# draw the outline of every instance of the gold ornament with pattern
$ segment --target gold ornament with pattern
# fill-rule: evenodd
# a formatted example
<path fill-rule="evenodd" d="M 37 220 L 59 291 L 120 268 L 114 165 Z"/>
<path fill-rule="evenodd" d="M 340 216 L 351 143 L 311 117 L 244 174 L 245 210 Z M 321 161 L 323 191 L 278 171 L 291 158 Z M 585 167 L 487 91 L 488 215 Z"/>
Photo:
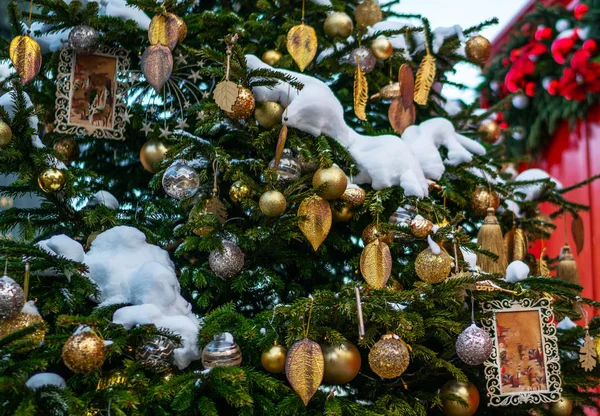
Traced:
<path fill-rule="evenodd" d="M 208 215 L 213 215 L 222 226 L 224 224 L 228 217 L 226 209 L 224 205 L 216 195 L 194 206 L 190 212 L 189 217 L 190 221 L 197 221 Z M 202 227 L 198 227 L 193 229 L 194 234 L 204 237 L 213 232 L 214 228 L 209 226 Z"/>
<path fill-rule="evenodd" d="M 239 86 L 238 91 L 237 97 L 232 106 L 230 111 L 226 112 L 226 115 L 230 118 L 236 120 L 244 120 L 250 117 L 253 113 L 255 109 L 255 99 L 252 93 L 252 91 L 247 88 Z"/>
<path fill-rule="evenodd" d="M 380 340 L 371 348 L 368 358 L 370 367 L 375 373 L 381 377 L 389 379 L 396 378 L 402 375 L 407 368 L 410 362 L 410 356 L 408 347 L 403 341 L 392 334 L 387 334 L 382 336 Z"/>
<path fill-rule="evenodd" d="M 167 47 L 171 50 L 173 50 L 179 41 L 180 35 L 180 22 L 174 14 L 171 13 L 157 14 L 153 17 L 149 25 L 148 32 L 148 38 L 150 45 L 155 45 L 160 44 Z"/>
<path fill-rule="evenodd" d="M 390 250 L 388 245 L 378 239 L 375 239 L 364 248 L 361 254 L 360 261 L 360 267 L 361 273 L 366 282 L 372 287 L 378 289 L 383 289 L 386 285 L 392 271 L 392 259 Z"/>
<path fill-rule="evenodd" d="M 38 184 L 42 191 L 46 193 L 50 193 L 57 192 L 63 189 L 66 182 L 66 179 L 63 171 L 58 169 L 54 166 L 45 170 L 40 173 L 38 177 Z"/>
<path fill-rule="evenodd" d="M 299 25 L 295 26 L 290 29 L 287 35 L 287 49 L 294 61 L 298 66 L 301 72 L 311 63 L 315 56 L 317 51 L 318 43 L 316 32 L 311 26 L 307 25 L 303 22 Z"/>
<path fill-rule="evenodd" d="M 242 354 L 241 350 L 230 333 L 220 333 L 215 335 L 213 340 L 206 345 L 202 351 L 202 363 L 205 368 L 211 368 L 225 366 L 240 366 L 242 362 Z"/>
<path fill-rule="evenodd" d="M 42 57 L 40 45 L 28 35 L 22 36 L 16 36 L 11 42 L 9 46 L 9 56 L 17 73 L 21 79 L 23 84 L 25 84 L 33 80 L 40 70 L 42 62 Z"/>
<path fill-rule="evenodd" d="M 484 187 L 478 187 L 473 193 L 471 199 L 471 206 L 473 210 L 477 215 L 484 216 L 487 214 L 487 210 L 490 206 L 496 210 L 500 205 L 500 198 L 497 192 L 493 190 L 489 190 Z"/>
<path fill-rule="evenodd" d="M 383 16 L 381 9 L 379 6 L 378 1 L 374 0 L 366 0 L 359 4 L 356 8 L 354 13 L 356 22 L 360 25 L 365 26 L 372 26 L 382 20 Z"/>
<path fill-rule="evenodd" d="M 359 206 L 363 204 L 366 198 L 366 194 L 365 190 L 357 186 L 348 186 L 340 198 L 343 202 L 354 208 Z"/>
<path fill-rule="evenodd" d="M 304 199 L 300 204 L 297 215 L 301 218 L 299 222 L 299 227 L 301 231 L 307 239 L 316 252 L 327 236 L 330 230 L 332 222 L 332 213 L 329 203 L 318 195 L 314 195 Z"/>
<path fill-rule="evenodd" d="M 62 350 L 62 356 L 64 364 L 72 371 L 76 373 L 89 373 L 98 369 L 102 366 L 106 358 L 104 342 L 99 336 L 92 332 L 88 331 L 72 335 L 65 343 Z"/>
<path fill-rule="evenodd" d="M 254 194 L 253 190 L 247 184 L 241 180 L 238 180 L 233 183 L 230 188 L 229 193 L 230 198 L 232 202 L 237 203 L 245 199 L 252 198 Z"/>
<path fill-rule="evenodd" d="M 429 235 L 433 228 L 433 224 L 431 221 L 420 216 L 416 216 L 410 223 L 411 232 L 414 236 L 419 238 L 423 238 Z"/>
<path fill-rule="evenodd" d="M 485 143 L 489 144 L 493 144 L 497 142 L 501 135 L 501 130 L 498 124 L 494 121 L 486 121 L 482 123 L 479 127 L 479 132 L 483 133 L 483 137 L 482 139 Z"/>
<path fill-rule="evenodd" d="M 465 51 L 467 58 L 473 62 L 482 64 L 486 62 L 491 55 L 492 46 L 489 40 L 482 36 L 477 35 L 470 38 L 466 43 Z"/>
<path fill-rule="evenodd" d="M 394 239 L 394 234 L 391 232 L 383 232 L 383 225 L 379 225 L 372 223 L 367 226 L 363 231 L 361 237 L 365 246 L 369 244 L 376 239 L 378 239 L 383 242 L 387 244 L 391 244 Z"/>

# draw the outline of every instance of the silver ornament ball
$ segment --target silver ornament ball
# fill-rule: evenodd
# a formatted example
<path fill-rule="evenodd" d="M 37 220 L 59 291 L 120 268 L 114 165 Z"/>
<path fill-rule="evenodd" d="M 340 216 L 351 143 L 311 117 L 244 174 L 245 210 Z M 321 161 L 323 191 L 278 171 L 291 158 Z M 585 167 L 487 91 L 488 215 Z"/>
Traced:
<path fill-rule="evenodd" d="M 7 276 L 3 276 L 0 280 L 0 318 L 5 319 L 13 317 L 23 310 L 24 303 L 24 292 L 20 285 L 17 284 L 14 280 Z"/>
<path fill-rule="evenodd" d="M 277 180 L 279 184 L 284 185 L 290 184 L 300 179 L 301 175 L 301 165 L 297 158 L 295 157 L 290 149 L 284 149 L 281 157 L 277 171 Z M 269 168 L 273 168 L 275 163 L 274 158 L 269 164 Z"/>
<path fill-rule="evenodd" d="M 209 342 L 204 348 L 202 352 L 202 363 L 205 368 L 209 369 L 221 366 L 239 366 L 242 361 L 242 353 L 238 345 L 235 343 L 233 335 L 227 332 L 226 332 L 215 335 L 213 341 Z"/>
<path fill-rule="evenodd" d="M 209 265 L 211 270 L 218 276 L 222 278 L 229 278 L 238 274 L 244 266 L 245 257 L 243 252 L 237 245 L 230 241 L 222 241 L 223 246 L 221 250 L 215 250 L 210 253 L 209 258 Z"/>
<path fill-rule="evenodd" d="M 357 67 L 358 63 L 358 58 L 360 58 L 360 66 L 363 72 L 367 73 L 371 72 L 374 68 L 377 60 L 369 48 L 364 47 L 360 47 L 352 51 L 350 55 L 350 62 Z"/>
<path fill-rule="evenodd" d="M 200 185 L 200 181 L 199 174 L 182 160 L 176 160 L 170 167 L 166 169 L 162 179 L 162 185 L 166 193 L 173 198 L 181 200 L 189 198 L 196 194 Z"/>
<path fill-rule="evenodd" d="M 155 373 L 159 373 L 167 371 L 172 367 L 174 360 L 174 355 L 175 345 L 171 340 L 163 336 L 157 336 L 155 337 L 146 339 L 136 350 L 136 359 L 139 364 L 146 369 Z"/>
<path fill-rule="evenodd" d="M 68 39 L 70 47 L 74 49 L 78 53 L 90 53 L 94 51 L 98 43 L 99 36 L 98 32 L 94 29 L 88 26 L 83 25 L 79 25 L 72 29 L 69 35 Z"/>
<path fill-rule="evenodd" d="M 456 348 L 457 354 L 462 361 L 470 365 L 479 365 L 485 362 L 489 357 L 492 351 L 492 341 L 487 332 L 473 323 L 458 336 L 456 343 Z"/>

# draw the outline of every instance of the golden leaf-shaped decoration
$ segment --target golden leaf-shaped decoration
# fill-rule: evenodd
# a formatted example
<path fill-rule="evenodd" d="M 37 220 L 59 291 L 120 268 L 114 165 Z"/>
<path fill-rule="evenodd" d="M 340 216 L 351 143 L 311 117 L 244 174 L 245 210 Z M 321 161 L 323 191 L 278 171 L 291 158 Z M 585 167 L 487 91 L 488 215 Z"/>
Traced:
<path fill-rule="evenodd" d="M 238 97 L 239 93 L 239 86 L 235 83 L 231 81 L 225 80 L 217 84 L 214 90 L 214 98 L 215 102 L 223 111 L 227 112 L 231 112 L 234 105 Z"/>
<path fill-rule="evenodd" d="M 371 96 L 370 99 L 371 101 L 381 99 L 389 100 L 394 99 L 400 97 L 400 86 L 399 82 L 391 83 L 385 86 L 377 93 Z"/>
<path fill-rule="evenodd" d="M 581 216 L 576 216 L 578 217 L 573 217 L 571 224 L 571 230 L 573 238 L 575 243 L 576 249 L 577 254 L 580 254 L 583 249 L 584 245 L 585 236 L 584 225 L 583 220 Z"/>
<path fill-rule="evenodd" d="M 401 99 L 394 99 L 390 105 L 388 111 L 388 115 L 389 121 L 394 131 L 400 135 L 404 132 L 404 130 L 415 122 L 416 118 L 416 111 L 415 107 L 413 103 L 407 108 L 405 108 Z"/>
<path fill-rule="evenodd" d="M 597 353 L 595 349 L 595 345 L 590 336 L 588 331 L 586 329 L 586 334 L 583 346 L 580 349 L 580 355 L 579 360 L 583 369 L 587 372 L 588 371 L 592 371 L 595 367 L 597 363 L 596 359 Z"/>
<path fill-rule="evenodd" d="M 360 58 L 355 72 L 354 87 L 354 111 L 357 117 L 362 120 L 365 121 L 367 118 L 365 110 L 368 99 L 368 83 L 364 73 L 360 66 Z"/>
<path fill-rule="evenodd" d="M 316 252 L 327 236 L 331 227 L 332 219 L 332 213 L 328 202 L 324 199 L 316 195 L 303 199 L 298 209 L 298 216 L 302 217 L 299 222 L 300 229 L 312 246 Z"/>
<path fill-rule="evenodd" d="M 159 93 L 170 77 L 173 69 L 173 57 L 169 48 L 160 44 L 156 44 L 147 48 L 142 55 L 141 64 L 142 71 L 146 79 L 158 94 Z"/>
<path fill-rule="evenodd" d="M 517 260 L 524 261 L 527 254 L 527 238 L 525 234 L 521 229 L 517 228 L 513 228 L 505 234 L 504 239 L 506 247 L 507 257 L 508 263 L 510 263 Z"/>
<path fill-rule="evenodd" d="M 38 43 L 28 35 L 24 36 L 16 36 L 11 42 L 9 48 L 9 56 L 17 72 L 21 79 L 23 84 L 27 83 L 33 79 L 38 73 L 41 67 L 42 61 L 41 49 Z"/>
<path fill-rule="evenodd" d="M 392 259 L 389 247 L 386 243 L 382 242 L 378 239 L 375 239 L 363 249 L 360 259 L 360 268 L 362 276 L 369 285 L 374 288 L 381 289 L 385 287 L 392 271 Z"/>
<path fill-rule="evenodd" d="M 321 348 L 317 343 L 306 338 L 293 344 L 287 354 L 285 369 L 286 377 L 294 390 L 300 397 L 306 406 L 321 384 L 324 374 L 324 359 Z"/>
<path fill-rule="evenodd" d="M 410 107 L 415 105 L 413 104 L 415 91 L 414 75 L 412 70 L 408 64 L 402 64 L 399 70 L 398 77 L 400 88 L 400 93 L 402 102 L 404 109 L 408 109 Z"/>
<path fill-rule="evenodd" d="M 278 169 L 281 158 L 285 145 L 287 138 L 288 128 L 285 123 L 280 130 L 276 147 L 276 151 L 275 155 L 273 168 L 276 170 Z"/>
<path fill-rule="evenodd" d="M 302 24 L 292 27 L 287 35 L 287 47 L 288 51 L 300 69 L 301 73 L 310 64 L 316 55 L 318 43 L 315 30 L 311 27 L 302 23 Z"/>
<path fill-rule="evenodd" d="M 171 50 L 173 50 L 177 44 L 180 36 L 180 27 L 178 19 L 175 15 L 170 13 L 166 14 L 160 14 L 153 17 L 150 23 L 148 31 L 148 38 L 151 45 L 160 44 L 167 47 Z"/>
<path fill-rule="evenodd" d="M 436 69 L 435 59 L 433 55 L 427 53 L 423 59 L 416 75 L 415 92 L 414 101 L 420 105 L 426 105 L 428 100 L 430 91 L 435 79 Z"/>
<path fill-rule="evenodd" d="M 545 256 L 546 248 L 544 248 L 541 253 L 538 262 L 538 275 L 542 277 L 550 277 L 550 271 L 546 261 L 544 257 Z"/>

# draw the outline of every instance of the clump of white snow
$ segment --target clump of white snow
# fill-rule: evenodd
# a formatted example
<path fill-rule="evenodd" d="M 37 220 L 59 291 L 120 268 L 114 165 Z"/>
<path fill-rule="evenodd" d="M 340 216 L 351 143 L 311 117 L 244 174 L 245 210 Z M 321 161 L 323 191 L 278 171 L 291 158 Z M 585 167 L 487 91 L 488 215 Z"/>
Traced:
<path fill-rule="evenodd" d="M 562 184 L 545 171 L 537 168 L 533 168 L 524 171 L 515 178 L 514 182 L 526 182 L 545 179 L 549 179 L 556 184 L 556 189 L 562 189 Z M 526 185 L 515 187 L 515 192 L 525 194 L 524 201 L 533 201 L 540 197 L 544 184 L 535 184 L 533 185 Z"/>
<path fill-rule="evenodd" d="M 526 263 L 517 260 L 510 263 L 507 268 L 506 273 L 506 281 L 512 283 L 516 283 L 524 280 L 529 276 L 530 269 Z"/>
<path fill-rule="evenodd" d="M 94 196 L 88 203 L 89 206 L 100 205 L 106 206 L 107 208 L 115 210 L 119 208 L 119 203 L 117 199 L 113 195 L 107 191 L 102 190 L 97 192 Z"/>
<path fill-rule="evenodd" d="M 572 321 L 569 317 L 565 317 L 564 319 L 557 324 L 557 328 L 563 330 L 569 330 L 577 327 L 577 324 Z"/>

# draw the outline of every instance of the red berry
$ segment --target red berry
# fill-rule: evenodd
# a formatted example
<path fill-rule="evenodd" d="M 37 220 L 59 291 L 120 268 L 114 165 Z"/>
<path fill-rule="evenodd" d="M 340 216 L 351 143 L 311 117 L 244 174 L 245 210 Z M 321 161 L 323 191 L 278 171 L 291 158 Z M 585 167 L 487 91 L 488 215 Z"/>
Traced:
<path fill-rule="evenodd" d="M 552 35 L 552 29 L 548 27 L 539 26 L 535 34 L 535 39 L 539 41 L 551 39 Z"/>
<path fill-rule="evenodd" d="M 587 13 L 589 11 L 589 7 L 587 5 L 583 4 L 579 4 L 575 7 L 574 11 L 574 15 L 577 20 L 581 20 Z"/>
<path fill-rule="evenodd" d="M 548 93 L 552 95 L 556 95 L 558 94 L 559 86 L 560 84 L 558 80 L 553 80 L 549 83 L 548 88 Z"/>
<path fill-rule="evenodd" d="M 526 84 L 525 91 L 526 95 L 530 97 L 533 97 L 535 94 L 535 90 L 536 84 L 533 82 L 529 82 Z"/>
<path fill-rule="evenodd" d="M 500 129 L 504 130 L 504 129 L 508 128 L 508 123 L 506 122 L 500 122 L 498 125 Z"/>
<path fill-rule="evenodd" d="M 596 41 L 592 39 L 587 39 L 583 44 L 583 49 L 591 55 L 592 55 L 596 54 L 597 50 L 597 43 Z"/>

